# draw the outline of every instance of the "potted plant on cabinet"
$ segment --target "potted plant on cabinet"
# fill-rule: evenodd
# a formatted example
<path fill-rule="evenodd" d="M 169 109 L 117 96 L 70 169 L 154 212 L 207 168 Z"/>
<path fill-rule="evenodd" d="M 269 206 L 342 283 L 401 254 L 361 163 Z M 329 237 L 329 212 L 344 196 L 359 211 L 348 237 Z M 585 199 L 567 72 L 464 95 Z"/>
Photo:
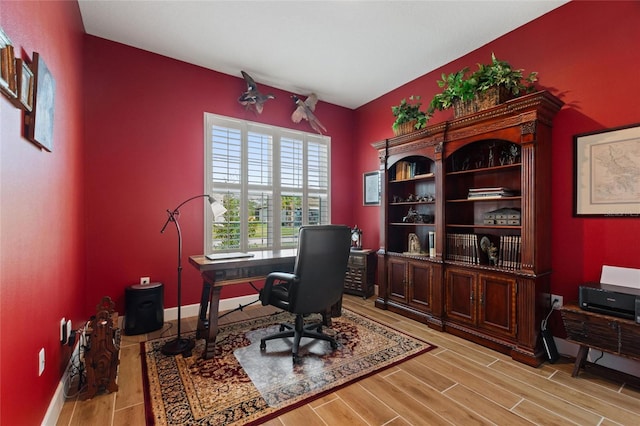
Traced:
<path fill-rule="evenodd" d="M 408 133 L 415 130 L 425 127 L 428 119 L 426 112 L 420 110 L 422 105 L 420 96 L 413 95 L 406 99 L 402 99 L 399 105 L 393 106 L 391 107 L 395 120 L 392 126 L 393 131 L 396 136 Z"/>
<path fill-rule="evenodd" d="M 443 88 L 442 92 L 435 95 L 430 102 L 427 113 L 429 117 L 437 110 L 443 110 L 454 107 L 454 117 L 458 117 L 485 109 L 521 95 L 535 91 L 534 81 L 537 81 L 537 72 L 532 72 L 525 76 L 522 69 L 514 69 L 508 62 L 498 60 L 492 52 L 492 60 L 490 64 L 478 64 L 478 70 L 470 74 L 468 67 L 448 75 L 442 73 L 442 80 L 437 81 L 438 86 Z"/>

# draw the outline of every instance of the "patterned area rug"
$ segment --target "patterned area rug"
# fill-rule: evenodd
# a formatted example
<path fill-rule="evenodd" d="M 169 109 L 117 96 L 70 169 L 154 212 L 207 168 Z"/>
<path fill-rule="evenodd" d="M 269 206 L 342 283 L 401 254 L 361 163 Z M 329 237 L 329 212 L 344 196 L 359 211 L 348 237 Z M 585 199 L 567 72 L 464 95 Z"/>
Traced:
<path fill-rule="evenodd" d="M 340 346 L 333 352 L 327 342 L 303 338 L 300 347 L 301 363 L 293 365 L 291 353 L 291 339 L 279 339 L 268 341 L 266 351 L 259 350 L 260 338 L 278 331 L 280 323 L 293 321 L 293 316 L 284 312 L 221 326 L 216 342 L 215 358 L 203 360 L 204 341 L 199 339 L 190 357 L 163 355 L 159 350 L 169 338 L 148 341 L 141 344 L 147 424 L 164 425 L 235 425 L 258 424 L 353 382 L 434 348 L 434 346 L 343 308 L 341 317 L 333 318 L 331 328 L 322 329 L 328 334 L 334 334 Z"/>

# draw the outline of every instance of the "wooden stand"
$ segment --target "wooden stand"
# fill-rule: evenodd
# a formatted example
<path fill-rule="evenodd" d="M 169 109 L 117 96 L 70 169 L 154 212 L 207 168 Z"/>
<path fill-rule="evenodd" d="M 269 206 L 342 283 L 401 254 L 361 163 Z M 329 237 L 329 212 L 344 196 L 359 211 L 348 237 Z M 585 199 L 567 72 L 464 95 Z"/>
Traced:
<path fill-rule="evenodd" d="M 584 366 L 590 348 L 628 358 L 640 361 L 640 325 L 632 320 L 597 313 L 583 310 L 574 302 L 565 305 L 561 310 L 562 317 L 567 334 L 567 340 L 580 345 L 573 371 L 571 376 L 576 377 L 579 373 L 580 368 Z"/>
<path fill-rule="evenodd" d="M 116 381 L 119 358 L 119 338 L 117 325 L 118 313 L 114 311 L 115 303 L 106 295 L 96 307 L 96 315 L 91 321 L 87 331 L 88 339 L 88 347 L 85 356 L 88 389 L 85 398 L 90 400 L 100 389 L 104 389 L 108 392 L 115 392 L 119 389 Z"/>

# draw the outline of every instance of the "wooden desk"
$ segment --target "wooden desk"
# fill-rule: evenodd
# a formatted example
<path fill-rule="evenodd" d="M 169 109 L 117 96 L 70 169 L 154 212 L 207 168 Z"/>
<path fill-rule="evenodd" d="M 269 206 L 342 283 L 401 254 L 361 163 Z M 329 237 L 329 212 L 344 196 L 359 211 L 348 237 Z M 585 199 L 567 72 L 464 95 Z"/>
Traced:
<path fill-rule="evenodd" d="M 218 313 L 221 287 L 225 286 L 249 282 L 263 279 L 270 273 L 274 271 L 293 272 L 297 249 L 288 249 L 287 250 L 254 252 L 255 256 L 250 258 L 231 259 L 210 261 L 203 255 L 189 256 L 189 263 L 199 270 L 203 279 L 203 284 L 196 335 L 196 339 L 205 338 L 205 344 L 204 359 L 212 358 L 215 350 L 215 340 L 218 333 Z"/>
<path fill-rule="evenodd" d="M 640 325 L 631 320 L 614 316 L 601 314 L 581 309 L 576 303 L 572 301 L 561 308 L 561 314 L 567 334 L 567 340 L 580 345 L 573 371 L 571 376 L 576 377 L 579 373 L 580 368 L 583 367 L 590 348 L 632 359 L 640 360 Z"/>

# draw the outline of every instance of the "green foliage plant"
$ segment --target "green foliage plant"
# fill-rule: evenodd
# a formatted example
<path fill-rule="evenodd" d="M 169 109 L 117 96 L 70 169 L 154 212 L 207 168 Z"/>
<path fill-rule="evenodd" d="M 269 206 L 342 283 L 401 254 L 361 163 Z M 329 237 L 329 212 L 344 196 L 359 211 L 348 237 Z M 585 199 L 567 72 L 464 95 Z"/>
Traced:
<path fill-rule="evenodd" d="M 468 67 L 451 74 L 442 74 L 441 79 L 436 82 L 443 91 L 433 96 L 426 113 L 429 117 L 437 110 L 443 110 L 451 108 L 456 101 L 467 101 L 473 99 L 476 95 L 494 87 L 504 87 L 514 97 L 527 93 L 533 92 L 535 88 L 534 84 L 537 80 L 537 72 L 532 72 L 525 77 L 522 69 L 513 69 L 508 62 L 497 59 L 493 52 L 491 64 L 478 64 L 478 69 L 471 74 Z"/>
<path fill-rule="evenodd" d="M 416 119 L 415 129 L 420 129 L 426 126 L 427 120 L 428 120 L 426 112 L 420 109 L 422 105 L 421 98 L 420 96 L 413 95 L 406 99 L 407 98 L 401 100 L 400 104 L 391 107 L 393 115 L 396 118 L 392 126 L 395 131 L 401 124 L 410 122 Z"/>

